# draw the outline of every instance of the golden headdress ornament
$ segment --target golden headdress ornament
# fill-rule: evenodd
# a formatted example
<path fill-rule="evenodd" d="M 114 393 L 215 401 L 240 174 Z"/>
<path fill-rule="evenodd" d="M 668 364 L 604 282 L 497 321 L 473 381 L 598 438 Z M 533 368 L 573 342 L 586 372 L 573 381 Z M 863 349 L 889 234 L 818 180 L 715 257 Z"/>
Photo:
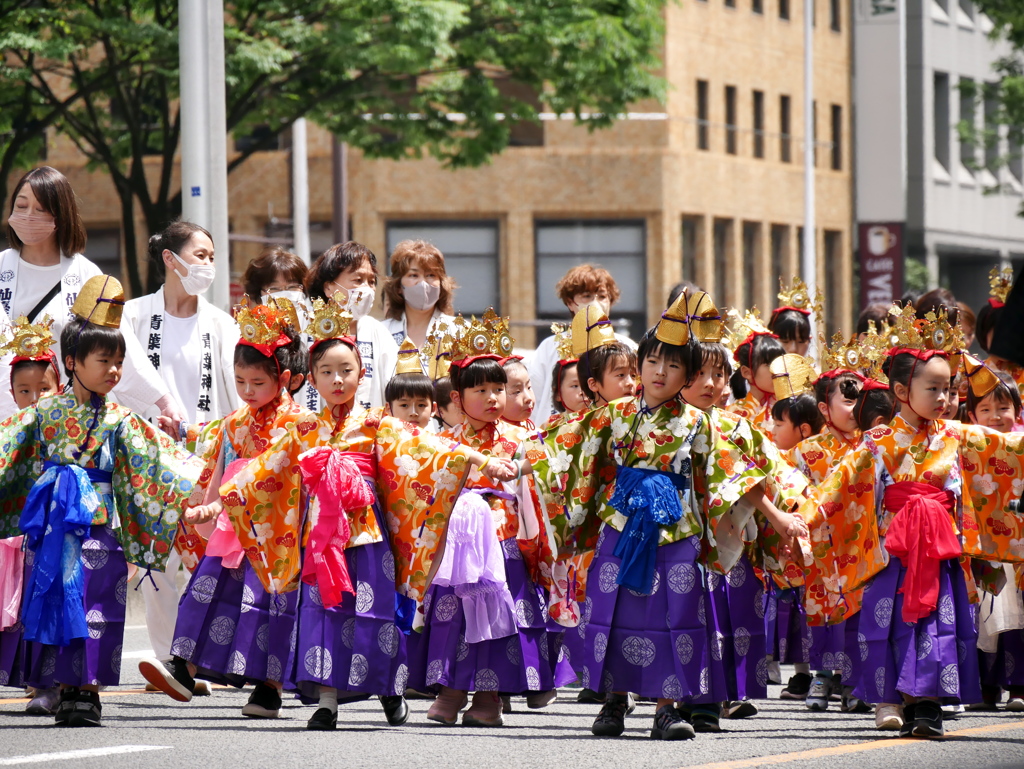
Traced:
<path fill-rule="evenodd" d="M 686 292 L 682 292 L 671 305 L 662 315 L 655 332 L 656 339 L 664 343 L 679 346 L 687 344 L 690 338 L 690 326 Z"/>
<path fill-rule="evenodd" d="M 435 381 L 449 374 L 454 337 L 446 329 L 439 331 L 433 331 L 427 336 L 420 358 L 426 361 L 428 377 Z"/>
<path fill-rule="evenodd" d="M 490 307 L 479 321 L 474 315 L 469 322 L 461 315 L 456 317 L 453 323 L 455 338 L 452 347 L 452 365 L 466 365 L 474 359 L 485 356 L 501 359 L 508 357 L 513 353 L 514 341 L 509 332 L 508 319 L 499 316 Z"/>
<path fill-rule="evenodd" d="M 1006 266 L 1002 267 L 994 267 L 990 272 L 989 277 L 991 298 L 989 301 L 992 306 L 996 308 L 1004 306 L 1014 279 L 1014 274 L 1012 266 Z"/>
<path fill-rule="evenodd" d="M 411 340 L 406 338 L 398 349 L 398 355 L 396 367 L 396 374 L 422 374 L 423 372 L 419 349 L 417 349 Z"/>
<path fill-rule="evenodd" d="M 13 337 L 7 340 L 0 348 L 0 356 L 12 355 L 16 358 L 33 359 L 49 359 L 53 356 L 51 348 L 55 341 L 51 330 L 54 320 L 48 315 L 44 315 L 39 323 L 31 323 L 26 316 L 19 317 L 12 326 Z"/>
<path fill-rule="evenodd" d="M 587 351 L 616 342 L 614 330 L 610 320 L 601 305 L 596 302 L 582 306 L 578 309 L 573 318 L 570 331 L 572 340 L 572 358 L 578 358 Z"/>
<path fill-rule="evenodd" d="M 698 291 L 687 298 L 687 307 L 688 321 L 691 335 L 699 342 L 714 343 L 721 342 L 726 333 L 726 324 L 721 312 L 716 306 L 710 294 L 702 291 Z"/>
<path fill-rule="evenodd" d="M 820 288 L 816 292 L 813 301 L 806 283 L 798 277 L 794 277 L 791 284 L 787 287 L 780 276 L 780 290 L 777 296 L 779 306 L 772 314 L 785 310 L 794 310 L 809 317 L 814 312 L 820 314 L 823 298 Z"/>
<path fill-rule="evenodd" d="M 86 281 L 72 306 L 73 314 L 93 324 L 113 328 L 119 328 L 121 321 L 125 299 L 121 283 L 115 278 L 105 275 L 96 275 Z"/>
<path fill-rule="evenodd" d="M 282 308 L 272 300 L 265 304 L 252 304 L 247 296 L 244 296 L 240 304 L 234 308 L 234 316 L 243 342 L 251 346 L 268 345 L 278 340 L 284 331 L 284 328 L 292 323 L 286 308 Z"/>
<path fill-rule="evenodd" d="M 963 356 L 963 363 L 968 385 L 976 398 L 982 398 L 995 390 L 1000 381 L 996 373 L 981 361 L 966 352 Z"/>
<path fill-rule="evenodd" d="M 930 311 L 922 318 L 917 318 L 913 305 L 891 310 L 891 316 L 895 314 L 895 322 L 889 332 L 890 352 L 898 351 L 942 352 L 950 357 L 950 366 L 954 373 L 958 370 L 961 354 L 965 348 L 965 339 L 959 325 L 954 326 L 949 323 L 945 309 L 941 308 L 938 314 Z"/>
<path fill-rule="evenodd" d="M 555 338 L 555 344 L 558 360 L 566 362 L 576 360 L 573 352 L 572 333 L 571 327 L 560 323 L 551 323 L 551 329 Z"/>
<path fill-rule="evenodd" d="M 770 368 L 776 400 L 781 400 L 811 391 L 813 387 L 813 383 L 817 376 L 810 361 L 803 356 L 796 354 L 791 353 L 780 356 L 770 363 Z"/>
<path fill-rule="evenodd" d="M 880 350 L 877 346 L 863 342 L 855 334 L 846 341 L 840 331 L 833 335 L 831 344 L 824 348 L 821 355 L 823 374 L 843 370 L 847 370 L 865 374 L 870 370 L 874 370 L 874 366 L 884 355 L 884 350 Z"/>
<path fill-rule="evenodd" d="M 320 342 L 334 338 L 348 337 L 353 315 L 343 309 L 336 299 L 332 297 L 327 302 L 317 297 L 313 301 L 313 314 L 306 331 L 311 335 L 315 342 Z"/>

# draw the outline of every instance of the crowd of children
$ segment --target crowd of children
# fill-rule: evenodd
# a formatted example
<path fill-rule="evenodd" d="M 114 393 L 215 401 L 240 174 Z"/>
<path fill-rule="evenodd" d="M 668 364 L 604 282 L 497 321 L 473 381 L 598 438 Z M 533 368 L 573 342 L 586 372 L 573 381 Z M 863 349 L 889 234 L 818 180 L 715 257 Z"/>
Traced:
<path fill-rule="evenodd" d="M 85 284 L 57 341 L 47 321 L 16 320 L 5 340 L 17 413 L 0 426 L 0 684 L 32 687 L 34 709 L 69 727 L 102 723 L 101 687 L 119 684 L 128 584 L 137 571 L 144 580 L 177 548 L 192 573 L 179 605 L 169 659 L 142 659 L 138 668 L 153 688 L 188 703 L 203 681 L 252 689 L 242 716 L 275 719 L 289 694 L 312 706 L 307 729 L 336 730 L 342 704 L 376 696 L 391 727 L 409 719 L 406 693 L 433 698 L 425 717 L 443 725 L 501 727 L 516 695 L 533 709 L 548 706 L 559 688 L 578 680 L 580 701 L 598 704 L 592 734 L 619 737 L 638 696 L 656 703 L 651 738 L 677 741 L 720 729 L 720 719 L 753 716 L 783 662 L 796 666 L 781 695 L 821 712 L 837 699 L 843 713 L 874 713 L 876 727 L 918 737 L 942 736 L 944 708 L 995 708 L 1007 690 L 1007 709 L 1024 711 L 1024 521 L 1015 512 L 1022 488 L 1021 368 L 1008 359 L 972 357 L 950 302 L 875 308 L 857 335 L 824 337 L 819 301 L 798 281 L 784 290 L 766 325 L 756 310 L 728 314 L 695 285 L 679 291 L 637 345 L 615 334 L 608 314 L 619 293 L 608 272 L 586 265 L 572 269 L 557 288 L 572 316 L 526 361 L 514 352 L 507 318 L 447 316 L 417 294 L 454 290 L 437 276 L 437 254 L 419 249 L 398 255 L 413 302 L 392 313 L 389 330 L 405 330 L 380 408 L 360 405 L 364 343 L 350 335 L 353 288 L 325 289 L 307 309 L 273 293 L 235 308 L 234 383 L 242 407 L 174 441 L 107 396 L 119 381 L 126 347 L 119 327 L 124 298 L 116 279 L 98 275 Z M 978 344 L 987 351 L 1013 274 L 993 274 L 993 299 L 977 317 Z"/>

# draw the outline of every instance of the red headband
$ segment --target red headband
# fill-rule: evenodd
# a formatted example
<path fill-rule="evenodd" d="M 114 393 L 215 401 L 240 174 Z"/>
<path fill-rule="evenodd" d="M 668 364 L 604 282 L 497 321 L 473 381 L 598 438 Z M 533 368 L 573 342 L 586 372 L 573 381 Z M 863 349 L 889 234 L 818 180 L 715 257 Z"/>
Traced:
<path fill-rule="evenodd" d="M 733 354 L 733 356 L 737 363 L 743 365 L 739 355 L 739 350 L 745 345 L 752 344 L 755 338 L 759 336 L 769 336 L 776 339 L 779 339 L 778 335 L 770 332 L 752 332 L 737 346 Z M 747 365 L 750 365 L 749 360 Z M 748 356 L 749 359 L 752 356 Z"/>
<path fill-rule="evenodd" d="M 499 363 L 499 365 L 503 365 L 503 361 L 508 359 L 495 354 L 488 353 L 485 354 L 470 356 L 466 358 L 458 360 L 453 360 L 450 365 L 452 367 L 463 369 L 475 361 L 480 360 L 493 360 Z"/>
<path fill-rule="evenodd" d="M 282 333 L 273 342 L 262 344 L 253 343 L 244 338 L 240 338 L 238 344 L 251 347 L 258 350 L 266 357 L 274 357 L 274 352 L 279 348 L 285 346 L 292 341 L 286 334 Z"/>
<path fill-rule="evenodd" d="M 49 363 L 55 374 L 57 379 L 58 386 L 60 385 L 61 379 L 56 356 L 52 349 L 47 349 L 43 354 L 36 356 L 16 356 L 11 359 L 11 367 L 20 362 L 42 362 Z"/>
<path fill-rule="evenodd" d="M 862 391 L 885 390 L 890 390 L 889 385 L 872 378 L 866 378 L 862 387 Z"/>
<path fill-rule="evenodd" d="M 513 361 L 517 361 L 521 362 L 524 358 L 520 355 L 511 355 L 506 357 L 501 358 L 500 357 L 498 361 L 500 365 L 504 367 L 508 362 Z"/>
<path fill-rule="evenodd" d="M 862 383 L 866 383 L 868 381 L 866 377 L 859 372 L 852 370 L 842 368 L 844 369 L 834 369 L 820 374 L 815 380 L 815 384 L 820 381 L 837 378 L 841 375 L 852 375 Z"/>
<path fill-rule="evenodd" d="M 807 317 L 811 316 L 811 312 L 809 309 L 790 306 L 783 306 L 773 310 L 772 315 L 774 316 L 781 312 L 789 310 L 797 312 Z"/>
<path fill-rule="evenodd" d="M 994 309 L 1000 309 L 1004 307 L 1005 303 L 996 298 L 988 298 L 988 304 Z"/>
<path fill-rule="evenodd" d="M 932 357 L 939 356 L 948 359 L 950 354 L 942 350 L 934 350 L 910 348 L 891 348 L 887 353 L 887 357 L 893 357 L 899 354 L 907 354 L 911 355 L 922 362 L 928 362 Z"/>

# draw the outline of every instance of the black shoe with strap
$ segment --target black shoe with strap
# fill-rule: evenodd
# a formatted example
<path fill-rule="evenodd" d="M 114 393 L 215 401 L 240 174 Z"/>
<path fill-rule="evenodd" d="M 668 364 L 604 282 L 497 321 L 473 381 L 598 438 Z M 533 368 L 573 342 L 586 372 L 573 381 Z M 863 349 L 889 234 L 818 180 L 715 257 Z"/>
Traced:
<path fill-rule="evenodd" d="M 712 705 L 699 705 L 693 707 L 690 713 L 689 721 L 693 728 L 693 731 L 699 733 L 717 733 L 721 731 L 719 720 L 720 718 L 720 711 L 719 707 Z"/>
<path fill-rule="evenodd" d="M 903 705 L 903 716 L 904 722 L 900 729 L 900 738 L 908 738 L 913 736 L 915 721 L 915 716 L 916 704 L 912 703 L 908 703 Z"/>
<path fill-rule="evenodd" d="M 307 730 L 316 731 L 322 731 L 337 730 L 337 725 L 338 715 L 337 711 L 326 707 L 321 707 L 316 710 L 307 723 Z"/>
<path fill-rule="evenodd" d="M 387 721 L 392 726 L 401 726 L 407 722 L 409 714 L 409 709 L 404 697 L 400 695 L 395 695 L 391 696 L 380 696 L 380 701 L 384 710 Z"/>
<path fill-rule="evenodd" d="M 624 721 L 628 706 L 628 695 L 614 694 L 608 694 L 604 705 L 592 726 L 592 732 L 595 736 L 614 737 L 621 736 L 625 728 Z"/>
<path fill-rule="evenodd" d="M 67 722 L 67 727 L 97 727 L 101 725 L 102 708 L 98 692 L 81 689 L 79 692 Z"/>
<path fill-rule="evenodd" d="M 805 700 L 810 689 L 812 678 L 810 674 L 804 673 L 795 673 L 789 680 L 786 686 L 780 694 L 780 699 L 793 700 Z"/>
<path fill-rule="evenodd" d="M 654 718 L 654 725 L 650 734 L 651 739 L 668 740 L 680 740 L 691 739 L 695 737 L 695 731 L 694 726 L 687 722 L 683 716 L 672 703 L 657 709 Z"/>
<path fill-rule="evenodd" d="M 916 737 L 933 738 L 944 738 L 943 716 L 940 704 L 932 700 L 920 700 L 916 705 L 913 715 L 914 717 L 912 735 Z"/>
<path fill-rule="evenodd" d="M 80 691 L 78 687 L 66 687 L 61 690 L 57 706 L 55 712 L 55 724 L 58 726 L 67 726 L 71 714 L 74 710 L 77 699 Z"/>

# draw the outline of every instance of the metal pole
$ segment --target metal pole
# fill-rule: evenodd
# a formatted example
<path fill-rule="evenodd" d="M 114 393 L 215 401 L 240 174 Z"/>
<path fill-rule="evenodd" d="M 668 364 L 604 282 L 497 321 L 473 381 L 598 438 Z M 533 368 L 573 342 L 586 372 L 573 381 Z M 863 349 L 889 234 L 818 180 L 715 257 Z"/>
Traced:
<path fill-rule="evenodd" d="M 816 258 L 815 165 L 814 87 L 813 78 L 813 28 L 814 0 L 804 0 L 804 75 L 805 83 L 804 114 L 805 118 L 804 133 L 804 230 L 801 271 L 811 297 L 815 295 L 817 285 Z"/>
<path fill-rule="evenodd" d="M 209 153 L 209 132 L 207 63 L 206 10 L 203 0 L 179 0 L 179 27 L 181 146 L 182 218 L 209 228 L 209 165 L 207 160 Z"/>
<path fill-rule="evenodd" d="M 311 253 L 309 231 L 309 198 L 306 120 L 300 117 L 292 125 L 292 143 L 291 152 L 292 174 L 292 214 L 294 251 L 306 264 L 310 264 Z"/>
<path fill-rule="evenodd" d="M 346 242 L 350 239 L 348 223 L 348 167 L 347 160 L 348 150 L 347 143 L 341 142 L 335 137 L 332 142 L 332 167 L 333 189 L 332 223 L 333 237 L 336 243 Z"/>
<path fill-rule="evenodd" d="M 206 0 L 205 4 L 207 11 L 206 26 L 208 61 L 207 69 L 208 85 L 207 92 L 209 121 L 205 128 L 210 137 L 208 155 L 210 192 L 209 201 L 209 223 L 207 227 L 211 232 L 219 258 L 214 284 L 207 293 L 208 301 L 227 311 L 230 307 L 230 284 L 232 280 L 233 268 L 230 250 L 227 157 L 226 96 L 223 0 Z"/>

